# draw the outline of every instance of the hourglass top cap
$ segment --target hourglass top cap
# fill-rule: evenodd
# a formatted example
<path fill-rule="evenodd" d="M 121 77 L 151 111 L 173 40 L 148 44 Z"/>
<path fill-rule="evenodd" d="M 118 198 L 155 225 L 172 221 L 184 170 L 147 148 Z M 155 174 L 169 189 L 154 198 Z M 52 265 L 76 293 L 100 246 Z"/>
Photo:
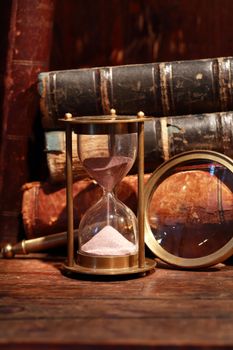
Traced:
<path fill-rule="evenodd" d="M 129 133 L 133 133 L 137 132 L 137 124 L 142 123 L 146 121 L 152 120 L 153 118 L 145 117 L 143 112 L 141 110 L 137 115 L 125 116 L 121 115 L 117 115 L 115 109 L 111 109 L 109 115 L 89 116 L 73 116 L 69 113 L 65 113 L 65 118 L 59 121 L 71 124 L 74 131 L 79 134 L 87 134 L 91 135 L 98 134 L 104 134 L 113 133 L 118 134 Z"/>
<path fill-rule="evenodd" d="M 72 124 L 102 124 L 133 123 L 137 123 L 147 121 L 153 119 L 150 117 L 151 118 L 144 116 L 144 112 L 140 111 L 135 115 L 127 115 L 129 116 L 121 115 L 117 115 L 115 109 L 111 109 L 109 115 L 84 116 L 79 116 L 73 115 L 70 113 L 66 113 L 64 118 L 59 120 L 62 122 L 68 122 Z"/>

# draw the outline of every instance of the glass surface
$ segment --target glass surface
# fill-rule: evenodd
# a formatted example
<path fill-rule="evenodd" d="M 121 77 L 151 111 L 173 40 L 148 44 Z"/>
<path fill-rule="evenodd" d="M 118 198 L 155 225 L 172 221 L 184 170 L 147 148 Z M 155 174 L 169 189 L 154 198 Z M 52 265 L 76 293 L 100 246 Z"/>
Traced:
<path fill-rule="evenodd" d="M 103 196 L 97 203 L 86 212 L 81 220 L 79 227 L 79 252 L 91 255 L 118 256 L 136 254 L 138 249 L 137 226 L 137 219 L 132 211 L 115 197 L 114 188 L 130 170 L 136 158 L 137 144 L 137 133 L 126 133 L 116 134 L 109 131 L 109 134 L 99 135 L 78 135 L 78 154 L 81 161 L 87 172 L 92 178 L 96 180 L 103 190 Z"/>
<path fill-rule="evenodd" d="M 164 249 L 168 252 L 178 257 L 185 258 L 197 258 L 204 257 L 215 252 L 224 246 L 233 236 L 233 198 L 232 194 L 233 184 L 233 179 L 232 172 L 222 165 L 212 161 L 207 161 L 195 160 L 195 162 L 189 162 L 182 166 L 177 166 L 168 172 L 156 187 L 152 195 L 148 209 L 148 218 L 151 230 L 157 242 Z"/>

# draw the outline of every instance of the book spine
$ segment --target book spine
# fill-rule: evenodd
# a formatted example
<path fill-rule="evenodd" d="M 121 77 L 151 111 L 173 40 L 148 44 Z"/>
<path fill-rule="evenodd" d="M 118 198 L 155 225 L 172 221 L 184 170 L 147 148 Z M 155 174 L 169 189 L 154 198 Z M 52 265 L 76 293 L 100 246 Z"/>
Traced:
<path fill-rule="evenodd" d="M 36 88 L 37 77 L 39 72 L 48 69 L 50 44 L 52 32 L 52 24 L 54 5 L 54 0 L 13 0 L 12 5 L 9 32 L 9 38 L 6 69 L 4 83 L 3 118 L 2 116 L 1 133 L 0 172 L 0 225 L 1 229 L 0 244 L 9 241 L 16 242 L 18 238 L 20 227 L 21 200 L 22 200 L 21 186 L 29 180 L 30 176 L 28 164 L 29 144 L 29 140 L 32 136 L 33 132 L 33 127 L 39 108 L 38 94 Z"/>
<path fill-rule="evenodd" d="M 208 113 L 229 110 L 233 110 L 233 57 L 221 57 L 206 59 L 140 64 L 82 69 L 55 71 L 40 74 L 38 78 L 38 87 L 41 98 L 41 108 L 43 115 L 43 124 L 45 128 L 54 128 L 58 127 L 57 119 L 64 116 L 68 112 L 77 115 L 96 115 L 109 114 L 111 108 L 115 108 L 118 114 L 125 115 L 132 115 L 141 110 L 147 115 L 159 117 L 164 116 L 172 116 L 188 114 Z"/>
<path fill-rule="evenodd" d="M 181 116 L 156 118 L 152 121 L 145 122 L 145 170 L 147 173 L 152 171 L 162 163 L 171 157 L 182 152 L 199 149 L 206 150 L 213 150 L 227 155 L 233 158 L 233 112 L 222 112 L 220 113 L 200 114 Z M 51 182 L 65 182 L 65 131 L 45 131 L 45 140 L 47 156 L 47 161 Z M 77 137 L 74 133 L 72 137 L 73 145 L 73 175 L 76 180 L 86 177 L 87 175 L 78 157 L 77 150 Z M 136 172 L 136 168 L 133 168 L 131 173 Z M 99 147 L 96 143 L 95 147 Z"/>
<path fill-rule="evenodd" d="M 49 174 L 49 180 L 53 183 L 64 183 L 65 179 L 65 175 L 66 171 L 65 170 L 66 166 L 65 164 L 66 160 L 65 149 L 65 131 L 45 131 L 45 148 L 47 163 Z M 84 178 L 88 176 L 81 163 L 78 156 L 77 151 L 77 135 L 73 131 L 72 136 L 72 159 L 73 175 L 73 179 L 76 180 Z"/>

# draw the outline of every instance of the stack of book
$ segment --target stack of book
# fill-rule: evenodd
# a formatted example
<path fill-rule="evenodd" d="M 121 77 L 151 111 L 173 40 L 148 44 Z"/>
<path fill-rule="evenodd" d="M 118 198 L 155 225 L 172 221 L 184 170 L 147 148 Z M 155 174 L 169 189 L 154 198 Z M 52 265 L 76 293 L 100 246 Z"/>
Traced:
<path fill-rule="evenodd" d="M 29 183 L 24 186 L 22 209 L 24 226 L 26 235 L 31 238 L 42 235 L 66 230 L 65 195 L 65 139 L 64 130 L 60 129 L 58 119 L 68 112 L 76 116 L 109 114 L 111 108 L 115 108 L 118 115 L 136 115 L 138 111 L 143 111 L 146 116 L 153 116 L 154 120 L 145 124 L 145 182 L 151 172 L 172 156 L 188 150 L 214 150 L 232 157 L 233 153 L 233 82 L 233 58 L 229 57 L 219 58 L 159 63 L 142 64 L 47 72 L 39 75 L 38 87 L 41 101 L 41 113 L 45 136 L 47 159 L 49 171 L 49 180 L 45 183 Z M 100 197 L 100 189 L 87 175 L 80 164 L 75 146 L 74 145 L 73 163 L 74 183 L 73 189 L 75 212 L 75 227 L 77 227 L 80 219 L 86 209 Z M 136 212 L 137 182 L 134 167 L 132 173 L 123 180 L 118 189 L 120 198 Z M 72 140 L 76 146 L 75 134 Z"/>

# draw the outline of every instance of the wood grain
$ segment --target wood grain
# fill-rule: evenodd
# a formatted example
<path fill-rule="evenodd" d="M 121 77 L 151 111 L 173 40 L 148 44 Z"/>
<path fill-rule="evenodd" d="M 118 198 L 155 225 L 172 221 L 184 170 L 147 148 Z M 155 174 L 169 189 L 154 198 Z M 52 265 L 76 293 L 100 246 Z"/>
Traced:
<path fill-rule="evenodd" d="M 232 266 L 221 264 L 205 270 L 188 271 L 165 268 L 157 268 L 155 272 L 141 278 L 116 280 L 97 279 L 89 280 L 81 275 L 78 279 L 68 278 L 61 274 L 60 270 L 61 262 L 24 258 L 12 260 L 0 260 L 0 349 L 57 349 L 150 349 L 154 348 L 163 349 L 230 349 L 233 345 L 233 295 Z"/>

